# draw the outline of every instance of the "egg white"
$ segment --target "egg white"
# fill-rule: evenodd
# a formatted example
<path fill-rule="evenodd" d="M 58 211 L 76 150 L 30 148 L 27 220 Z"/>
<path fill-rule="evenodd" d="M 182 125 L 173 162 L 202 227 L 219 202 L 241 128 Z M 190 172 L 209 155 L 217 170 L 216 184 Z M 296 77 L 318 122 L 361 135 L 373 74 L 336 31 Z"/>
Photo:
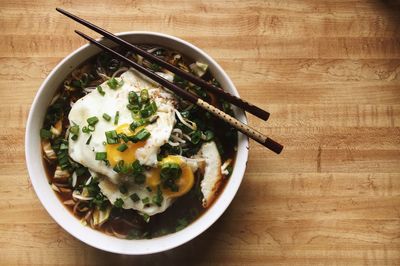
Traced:
<path fill-rule="evenodd" d="M 205 159 L 205 163 L 204 176 L 200 184 L 203 197 L 203 205 L 205 208 L 209 207 L 212 202 L 215 198 L 216 194 L 221 183 L 222 176 L 221 169 L 221 159 L 216 145 L 214 141 L 212 141 L 203 144 L 198 153 L 196 157 Z"/>

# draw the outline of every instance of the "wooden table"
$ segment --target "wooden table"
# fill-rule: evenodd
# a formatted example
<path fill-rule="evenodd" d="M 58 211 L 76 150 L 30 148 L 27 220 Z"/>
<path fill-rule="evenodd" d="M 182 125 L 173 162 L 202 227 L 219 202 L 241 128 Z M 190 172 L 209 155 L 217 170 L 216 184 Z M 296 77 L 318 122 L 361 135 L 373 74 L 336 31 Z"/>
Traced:
<path fill-rule="evenodd" d="M 400 6 L 398 1 L 368 0 L 324 1 L 315 0 L 287 1 L 278 0 L 264 1 L 123 1 L 21 1 L 1 0 L 0 8 L 0 264 L 126 264 L 168 265 L 213 264 L 243 265 L 256 264 L 347 264 L 400 265 Z M 236 198 L 221 219 L 204 234 L 187 244 L 168 252 L 150 256 L 135 257 L 116 255 L 94 249 L 73 238 L 55 223 L 40 204 L 29 181 L 24 158 L 24 131 L 30 104 L 44 78 L 61 59 L 85 43 L 72 32 L 82 27 L 55 12 L 56 6 L 65 8 L 114 32 L 137 30 L 159 31 L 180 37 L 202 48 L 219 62 L 231 77 L 243 98 L 263 107 L 273 114 L 267 124 L 250 116 L 250 123 L 286 145 L 284 152 L 278 157 L 252 141 L 246 176 Z"/>

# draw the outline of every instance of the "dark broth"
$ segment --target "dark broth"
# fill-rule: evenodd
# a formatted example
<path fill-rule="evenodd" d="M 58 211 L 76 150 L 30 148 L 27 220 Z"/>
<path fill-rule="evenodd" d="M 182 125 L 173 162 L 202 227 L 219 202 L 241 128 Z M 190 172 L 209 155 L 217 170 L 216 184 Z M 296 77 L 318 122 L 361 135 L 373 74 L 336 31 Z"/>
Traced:
<path fill-rule="evenodd" d="M 201 176 L 196 172 L 195 184 L 191 190 L 183 196 L 178 198 L 172 205 L 163 212 L 152 216 L 148 222 L 136 211 L 132 209 L 127 210 L 113 206 L 110 202 L 104 202 L 107 206 L 112 205 L 109 219 L 99 226 L 92 227 L 108 234 L 123 238 L 139 239 L 144 238 L 153 238 L 181 230 L 203 214 L 206 210 L 202 205 L 202 197 L 200 189 Z M 100 85 L 104 81 L 96 71 L 99 66 L 103 67 L 103 72 L 109 76 L 126 64 L 114 59 L 108 58 L 106 54 L 102 53 L 88 60 L 75 70 L 60 87 L 57 93 L 73 102 L 84 96 L 83 88 Z M 194 108 L 190 110 L 191 120 L 196 122 L 205 130 L 211 130 L 214 134 L 214 139 L 220 152 L 222 164 L 227 158 L 232 160 L 230 166 L 234 165 L 234 161 L 236 156 L 237 132 L 208 114 L 204 115 L 204 111 Z M 58 164 L 58 160 L 52 160 L 43 159 L 50 185 L 57 186 L 58 191 L 57 195 L 67 208 L 79 219 L 88 221 L 93 212 L 95 205 L 85 202 L 77 204 L 73 199 L 72 195 L 73 189 L 70 177 L 66 179 L 53 178 Z M 49 128 L 58 119 L 62 118 L 63 129 L 61 135 L 63 137 L 69 124 L 68 117 L 70 106 L 64 103 L 57 109 L 50 107 L 47 111 L 44 128 Z M 162 48 L 162 53 L 155 52 L 156 55 L 184 69 L 194 61 L 181 56 L 180 60 L 173 62 L 178 53 Z M 194 88 L 194 92 L 209 102 L 229 113 L 233 114 L 229 104 L 219 100 L 213 95 L 198 88 Z M 86 170 L 77 179 L 77 187 L 83 187 L 90 175 Z M 174 152 L 172 147 L 164 145 L 161 149 L 160 156 L 170 154 Z M 202 78 L 217 85 L 219 85 L 208 70 Z M 188 148 L 183 155 L 189 157 L 197 152 L 198 146 Z M 216 194 L 221 193 L 229 177 L 224 175 Z M 185 82 L 177 78 L 174 82 L 182 87 L 192 90 Z M 137 57 L 122 49 L 118 50 L 138 61 Z M 154 70 L 160 70 L 158 66 L 142 63 L 147 67 Z M 101 60 L 108 60 L 108 65 L 103 66 Z M 149 49 L 147 45 L 141 47 Z"/>

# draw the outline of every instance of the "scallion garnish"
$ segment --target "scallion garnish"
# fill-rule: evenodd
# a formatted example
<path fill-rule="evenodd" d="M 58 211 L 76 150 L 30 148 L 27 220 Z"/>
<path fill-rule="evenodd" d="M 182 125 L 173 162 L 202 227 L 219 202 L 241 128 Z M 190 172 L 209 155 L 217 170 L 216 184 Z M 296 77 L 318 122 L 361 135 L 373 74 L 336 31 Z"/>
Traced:
<path fill-rule="evenodd" d="M 76 141 L 78 139 L 78 135 L 72 135 L 71 138 L 72 140 Z"/>
<path fill-rule="evenodd" d="M 90 131 L 88 127 L 87 126 L 83 126 L 82 128 L 82 132 L 85 133 L 89 133 Z"/>
<path fill-rule="evenodd" d="M 161 167 L 160 176 L 163 186 L 163 187 L 168 188 L 172 191 L 175 191 L 173 192 L 179 191 L 179 188 L 176 184 L 176 180 L 179 179 L 182 173 L 182 170 L 179 164 L 175 163 L 163 163 Z"/>
<path fill-rule="evenodd" d="M 126 165 L 125 167 L 125 163 L 124 160 L 120 160 L 114 167 L 113 170 L 118 173 L 122 173 L 125 174 L 129 172 L 129 169 Z"/>
<path fill-rule="evenodd" d="M 90 126 L 94 126 L 98 123 L 99 119 L 95 116 L 88 118 L 87 121 L 89 125 Z"/>
<path fill-rule="evenodd" d="M 156 204 L 157 206 L 161 206 L 162 203 L 164 198 L 162 194 L 162 192 L 160 186 L 158 186 L 157 189 L 157 193 L 152 199 L 152 203 Z"/>
<path fill-rule="evenodd" d="M 118 137 L 124 141 L 125 143 L 129 142 L 129 139 L 127 135 L 122 133 L 121 133 L 117 135 L 119 136 Z"/>
<path fill-rule="evenodd" d="M 142 203 L 145 205 L 150 203 L 150 201 L 149 197 L 146 197 L 142 199 Z"/>
<path fill-rule="evenodd" d="M 132 193 L 134 194 L 130 195 L 130 199 L 131 198 L 133 202 L 137 202 L 141 199 L 140 198 L 137 193 Z"/>
<path fill-rule="evenodd" d="M 117 147 L 117 150 L 121 152 L 123 152 L 129 147 L 124 143 L 123 143 Z"/>
<path fill-rule="evenodd" d="M 116 131 L 114 130 L 109 131 L 105 132 L 106 139 L 108 144 L 114 144 L 118 143 L 118 135 Z"/>
<path fill-rule="evenodd" d="M 105 94 L 105 92 L 100 85 L 98 87 L 97 85 L 97 90 L 103 97 Z"/>
<path fill-rule="evenodd" d="M 70 131 L 71 134 L 75 135 L 79 135 L 79 125 L 75 125 L 71 126 L 69 131 Z"/>
<path fill-rule="evenodd" d="M 114 125 L 117 125 L 119 120 L 119 111 L 117 111 L 114 118 Z"/>
<path fill-rule="evenodd" d="M 112 78 L 107 81 L 107 85 L 112 89 L 114 90 L 122 86 L 123 85 L 123 81 L 122 78 L 120 82 L 116 81 L 118 80 L 114 78 Z"/>
<path fill-rule="evenodd" d="M 140 101 L 141 103 L 145 103 L 148 102 L 149 98 L 149 94 L 147 89 L 143 89 L 142 91 L 141 89 L 140 96 Z"/>
<path fill-rule="evenodd" d="M 130 140 L 134 143 L 138 142 L 139 141 L 147 140 L 150 136 L 151 135 L 149 131 L 146 129 L 144 128 L 142 129 L 132 137 L 130 137 Z"/>
<path fill-rule="evenodd" d="M 110 121 L 111 120 L 111 116 L 107 115 L 109 114 L 104 113 L 102 116 L 106 121 Z"/>
<path fill-rule="evenodd" d="M 96 152 L 95 159 L 98 160 L 106 160 L 107 158 L 107 152 Z"/>
<path fill-rule="evenodd" d="M 131 105 L 137 105 L 139 102 L 139 98 L 136 92 L 134 91 L 130 91 L 128 95 L 128 100 Z"/>
<path fill-rule="evenodd" d="M 121 198 L 117 198 L 114 203 L 114 206 L 118 208 L 122 208 L 122 207 L 124 203 L 124 202 Z"/>
<path fill-rule="evenodd" d="M 86 145 L 89 145 L 91 141 L 92 137 L 92 135 L 90 135 L 86 142 Z"/>

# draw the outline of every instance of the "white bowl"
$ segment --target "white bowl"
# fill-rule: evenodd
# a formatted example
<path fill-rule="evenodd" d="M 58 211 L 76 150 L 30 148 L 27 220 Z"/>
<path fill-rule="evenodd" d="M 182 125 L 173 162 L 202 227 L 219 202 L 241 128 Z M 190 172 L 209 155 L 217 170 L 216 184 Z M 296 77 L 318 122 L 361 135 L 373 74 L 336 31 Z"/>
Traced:
<path fill-rule="evenodd" d="M 39 132 L 42 126 L 46 110 L 57 89 L 70 72 L 90 57 L 100 52 L 98 48 L 92 45 L 84 45 L 63 59 L 51 72 L 42 84 L 36 95 L 30 110 L 26 128 L 25 143 L 26 160 L 31 182 L 39 199 L 47 211 L 59 225 L 76 238 L 96 248 L 115 253 L 134 255 L 155 253 L 174 248 L 187 242 L 202 233 L 218 219 L 228 207 L 235 195 L 241 183 L 245 170 L 248 157 L 248 140 L 246 136 L 239 134 L 236 162 L 233 172 L 222 193 L 208 210 L 198 219 L 181 231 L 153 239 L 139 240 L 125 240 L 112 237 L 83 225 L 66 209 L 49 185 L 41 156 L 41 148 Z M 224 89 L 237 96 L 239 95 L 231 80 L 221 67 L 208 55 L 203 51 L 191 44 L 175 37 L 159 33 L 149 32 L 126 32 L 117 34 L 131 43 L 155 44 L 176 50 L 185 55 L 208 64 L 212 73 L 221 84 Z M 247 124 L 247 119 L 242 111 L 234 109 L 236 117 L 243 122 Z M 107 40 L 101 42 L 114 46 L 111 42 Z"/>

